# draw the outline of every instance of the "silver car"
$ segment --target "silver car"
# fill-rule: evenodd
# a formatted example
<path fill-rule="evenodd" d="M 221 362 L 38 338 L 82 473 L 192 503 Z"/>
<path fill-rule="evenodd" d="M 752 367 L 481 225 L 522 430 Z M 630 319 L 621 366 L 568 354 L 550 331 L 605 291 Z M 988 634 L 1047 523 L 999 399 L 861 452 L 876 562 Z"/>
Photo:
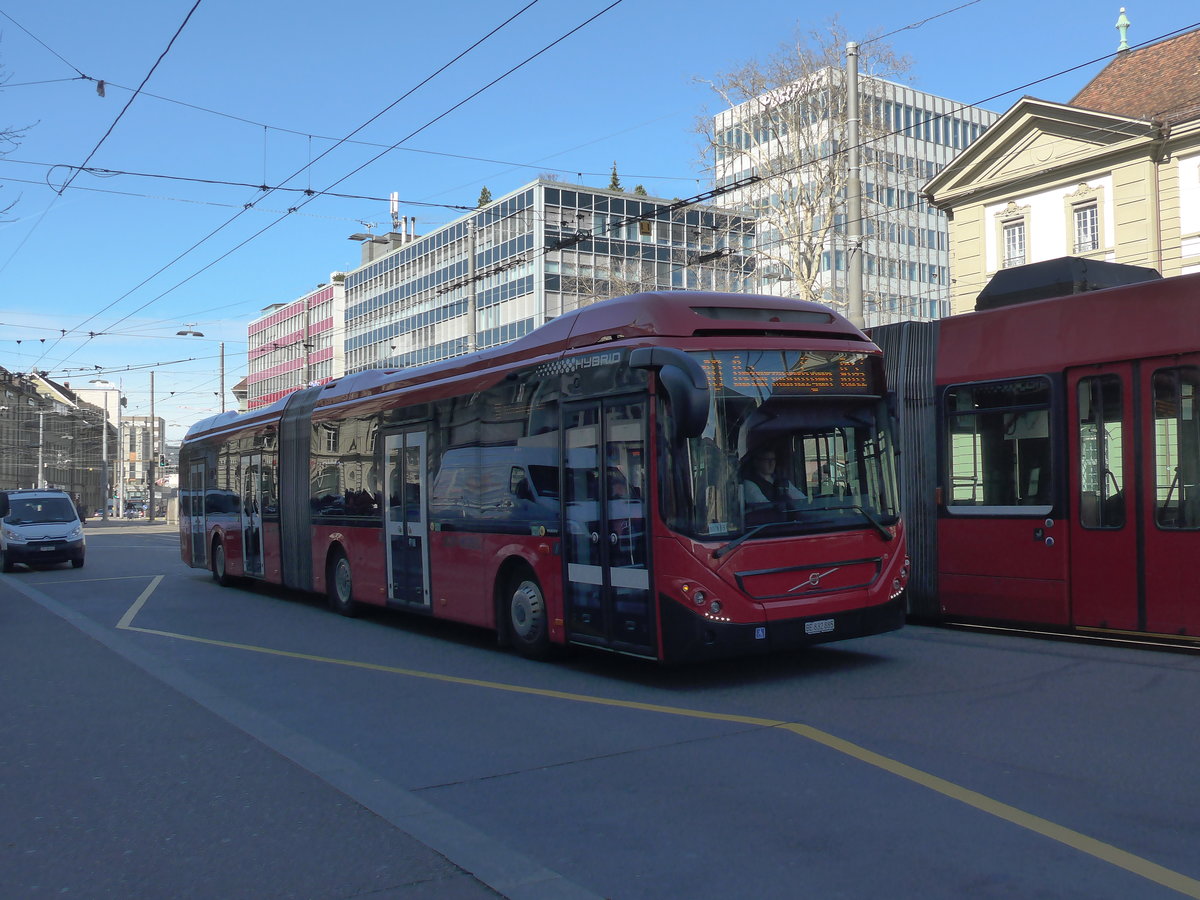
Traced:
<path fill-rule="evenodd" d="M 71 497 L 63 491 L 46 489 L 0 491 L 0 570 L 6 573 L 13 571 L 16 564 L 40 565 L 70 561 L 73 567 L 80 568 L 85 562 L 86 540 L 76 506 Z"/>

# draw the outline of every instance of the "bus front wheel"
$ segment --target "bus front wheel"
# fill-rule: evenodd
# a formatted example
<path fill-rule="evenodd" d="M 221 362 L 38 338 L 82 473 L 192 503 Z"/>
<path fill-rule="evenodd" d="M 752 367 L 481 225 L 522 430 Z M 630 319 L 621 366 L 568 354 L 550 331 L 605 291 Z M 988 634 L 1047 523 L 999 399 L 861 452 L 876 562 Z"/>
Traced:
<path fill-rule="evenodd" d="M 327 568 L 326 579 L 327 597 L 331 609 L 344 616 L 351 617 L 358 615 L 359 609 L 358 603 L 352 599 L 353 593 L 353 581 L 350 563 L 344 552 L 338 550 L 331 558 Z"/>
<path fill-rule="evenodd" d="M 507 631 L 511 642 L 518 652 L 529 658 L 544 659 L 549 653 L 550 647 L 548 617 L 544 595 L 536 578 L 531 571 L 525 569 L 515 573 L 508 581 L 504 595 Z"/>

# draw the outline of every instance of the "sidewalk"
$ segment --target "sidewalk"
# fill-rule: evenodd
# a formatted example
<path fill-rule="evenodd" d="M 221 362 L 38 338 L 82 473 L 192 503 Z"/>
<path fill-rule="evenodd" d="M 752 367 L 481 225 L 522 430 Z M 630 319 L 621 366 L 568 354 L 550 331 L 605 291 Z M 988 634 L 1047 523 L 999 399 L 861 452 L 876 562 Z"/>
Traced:
<path fill-rule="evenodd" d="M 0 713 L 0 897 L 67 895 L 92 898 L 341 898 L 365 895 L 392 900 L 475 900 L 498 895 L 432 849 L 84 633 L 53 611 L 58 604 L 37 602 L 8 587 L 0 575 L 0 652 L 5 663 Z M 97 520 L 87 525 L 88 532 L 174 530 L 168 523 L 132 520 L 104 525 Z"/>
<path fill-rule="evenodd" d="M 102 533 L 119 533 L 129 531 L 142 531 L 149 530 L 155 533 L 168 532 L 177 532 L 179 528 L 178 523 L 160 517 L 152 521 L 148 518 L 126 519 L 111 517 L 106 521 L 98 517 L 91 517 L 84 521 L 85 529 L 85 534 Z"/>

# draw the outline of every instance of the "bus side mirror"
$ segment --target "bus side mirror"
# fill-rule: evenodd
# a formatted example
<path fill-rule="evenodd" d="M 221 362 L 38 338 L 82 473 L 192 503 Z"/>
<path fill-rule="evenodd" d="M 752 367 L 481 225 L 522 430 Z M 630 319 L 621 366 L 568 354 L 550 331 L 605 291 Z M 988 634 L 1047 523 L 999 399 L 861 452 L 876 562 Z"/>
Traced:
<path fill-rule="evenodd" d="M 709 388 L 706 375 L 698 363 L 683 351 L 674 348 L 658 347 L 640 347 L 631 351 L 629 361 L 630 368 L 637 369 L 657 370 L 659 381 L 666 392 L 672 408 L 675 427 L 674 439 L 685 439 L 699 436 L 707 424 L 709 405 Z"/>
<path fill-rule="evenodd" d="M 899 422 L 900 417 L 899 400 L 897 393 L 894 391 L 888 391 L 885 395 L 886 406 L 889 416 L 893 422 Z"/>

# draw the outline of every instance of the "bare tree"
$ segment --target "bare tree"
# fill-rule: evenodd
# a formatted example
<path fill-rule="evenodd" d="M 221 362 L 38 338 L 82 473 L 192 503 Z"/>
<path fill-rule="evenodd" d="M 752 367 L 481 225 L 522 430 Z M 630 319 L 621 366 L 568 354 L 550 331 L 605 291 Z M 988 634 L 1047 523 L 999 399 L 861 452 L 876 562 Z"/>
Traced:
<path fill-rule="evenodd" d="M 826 300 L 821 268 L 828 268 L 836 231 L 844 227 L 844 206 L 848 171 L 844 136 L 847 102 L 843 55 L 848 36 L 835 17 L 824 30 L 810 32 L 763 60 L 752 60 L 731 71 L 720 73 L 705 82 L 727 107 L 715 117 L 700 118 L 696 129 L 703 139 L 703 152 L 713 166 L 717 187 L 753 178 L 720 199 L 721 205 L 746 208 L 758 216 L 758 263 L 761 288 L 769 291 L 773 280 L 787 280 L 787 293 L 811 300 Z M 860 69 L 867 78 L 860 85 L 860 94 L 869 92 L 869 78 L 894 78 L 908 70 L 910 63 L 887 44 L 869 37 L 860 43 Z M 869 115 L 864 115 L 860 131 L 862 144 L 887 134 L 886 125 Z"/>
<path fill-rule="evenodd" d="M 20 140 L 28 129 L 6 126 L 0 129 L 0 156 L 6 155 L 19 146 Z M 13 210 L 20 199 L 19 196 L 10 202 L 0 207 L 0 222 L 13 221 L 6 215 Z M 9 75 L 0 65 L 0 89 L 7 82 Z"/>

